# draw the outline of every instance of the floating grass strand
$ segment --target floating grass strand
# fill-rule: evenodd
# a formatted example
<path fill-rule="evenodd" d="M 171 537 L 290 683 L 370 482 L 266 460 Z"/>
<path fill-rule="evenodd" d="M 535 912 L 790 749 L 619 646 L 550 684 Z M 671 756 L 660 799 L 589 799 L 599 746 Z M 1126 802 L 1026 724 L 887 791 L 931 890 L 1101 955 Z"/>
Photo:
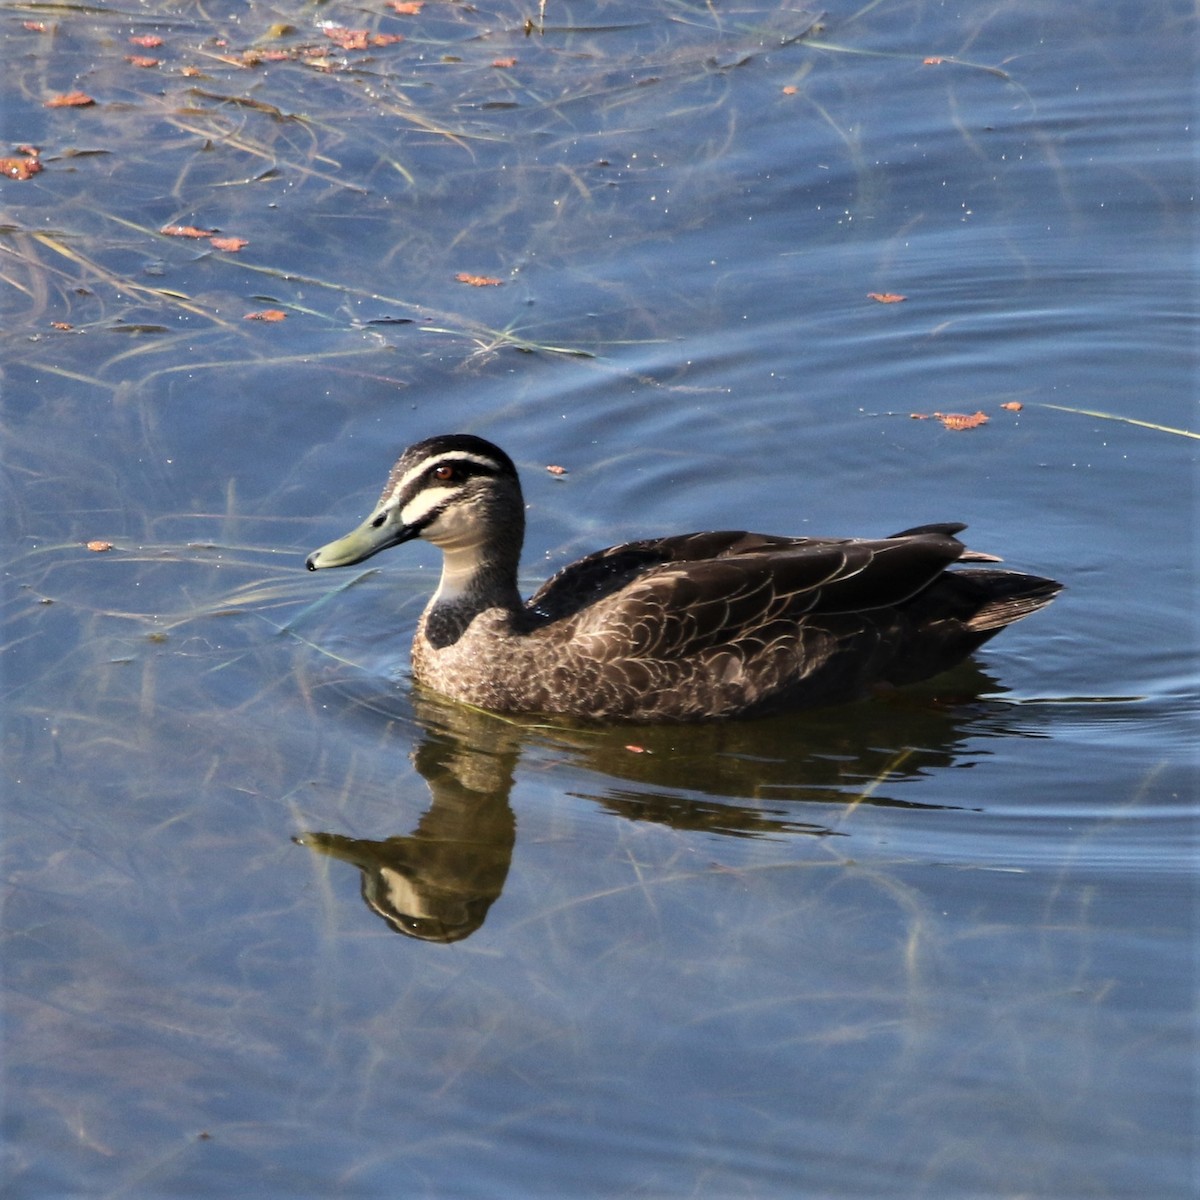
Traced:
<path fill-rule="evenodd" d="M 1200 433 L 1185 429 L 1172 427 L 1139 419 L 1097 410 L 1093 410 L 1041 402 L 1040 407 L 1080 415 L 1122 423 L 1182 437 L 1200 440 Z"/>

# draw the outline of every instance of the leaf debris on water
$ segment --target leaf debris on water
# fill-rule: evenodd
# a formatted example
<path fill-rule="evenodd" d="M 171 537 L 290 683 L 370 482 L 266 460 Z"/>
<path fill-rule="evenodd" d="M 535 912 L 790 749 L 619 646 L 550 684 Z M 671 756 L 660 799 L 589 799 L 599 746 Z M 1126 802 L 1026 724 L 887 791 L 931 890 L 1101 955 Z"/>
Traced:
<path fill-rule="evenodd" d="M 81 91 L 76 91 L 57 95 L 44 102 L 44 106 L 49 108 L 66 107 L 81 107 L 94 105 L 96 101 L 92 97 Z"/>
<path fill-rule="evenodd" d="M 459 282 L 475 287 L 502 286 L 503 282 L 500 278 L 480 276 L 464 272 L 456 273 L 455 279 Z"/>
<path fill-rule="evenodd" d="M 40 161 L 40 152 L 36 147 L 28 146 L 19 146 L 20 156 L 12 156 L 0 157 L 0 174 L 6 177 L 22 181 L 30 178 L 44 169 Z"/>
<path fill-rule="evenodd" d="M 904 295 L 895 293 L 875 292 L 868 292 L 867 297 L 880 303 L 889 304 L 903 302 L 908 298 Z"/>
<path fill-rule="evenodd" d="M 245 315 L 244 319 L 271 322 L 279 322 L 285 320 L 287 316 L 286 312 L 278 309 L 266 309 L 255 312 L 252 312 Z"/>
<path fill-rule="evenodd" d="M 910 418 L 918 420 L 935 419 L 940 421 L 947 429 L 958 430 L 963 430 L 976 428 L 988 422 L 990 418 L 980 410 L 973 414 L 950 413 L 934 412 L 932 414 L 910 413 Z"/>

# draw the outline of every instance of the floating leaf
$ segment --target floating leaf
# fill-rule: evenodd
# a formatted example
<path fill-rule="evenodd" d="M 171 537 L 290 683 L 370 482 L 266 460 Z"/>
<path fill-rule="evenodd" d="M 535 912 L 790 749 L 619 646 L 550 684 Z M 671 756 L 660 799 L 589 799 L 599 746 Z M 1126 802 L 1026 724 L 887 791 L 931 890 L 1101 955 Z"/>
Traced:
<path fill-rule="evenodd" d="M 95 105 L 96 101 L 88 95 L 80 91 L 56 95 L 45 102 L 43 106 L 52 108 L 65 107 L 79 107 Z"/>
<path fill-rule="evenodd" d="M 62 321 L 52 321 L 50 323 L 52 328 L 62 331 L 69 331 L 74 329 L 74 327 L 71 323 Z"/>
<path fill-rule="evenodd" d="M 474 287 L 497 286 L 502 286 L 503 281 L 497 278 L 478 276 L 463 272 L 459 272 L 455 277 L 457 281 Z"/>
<path fill-rule="evenodd" d="M 163 45 L 163 39 L 156 35 L 148 34 L 129 37 L 129 42 L 134 45 L 148 49 L 156 48 Z"/>
<path fill-rule="evenodd" d="M 362 29 L 354 30 L 338 26 L 328 26 L 323 31 L 324 35 L 331 40 L 340 48 L 347 51 L 367 49 L 369 43 L 370 35 L 368 30 Z"/>
<path fill-rule="evenodd" d="M 1023 407 L 1022 403 L 1018 401 L 1003 402 L 1000 407 L 1005 410 L 1017 412 L 1022 411 Z"/>
<path fill-rule="evenodd" d="M 6 177 L 23 181 L 29 179 L 43 169 L 42 165 L 36 155 L 21 157 L 0 157 L 0 174 Z"/>
<path fill-rule="evenodd" d="M 889 304 L 903 302 L 908 298 L 905 295 L 892 293 L 869 292 L 866 297 L 883 304 Z"/>
<path fill-rule="evenodd" d="M 86 543 L 86 547 L 89 551 L 98 553 L 105 552 L 113 549 L 113 543 L 107 541 L 95 540 L 91 540 Z"/>
<path fill-rule="evenodd" d="M 202 229 L 192 226 L 168 225 L 161 228 L 159 232 L 164 235 L 168 236 L 198 239 L 212 237 L 216 231 Z"/>
<path fill-rule="evenodd" d="M 46 22 L 30 20 L 23 22 L 23 28 L 31 32 L 45 33 L 47 30 Z"/>
<path fill-rule="evenodd" d="M 909 414 L 911 419 L 919 420 L 938 419 L 947 429 L 962 430 L 975 428 L 988 422 L 989 418 L 982 411 L 978 411 L 974 414 L 963 414 L 935 412 L 928 414 L 914 412 Z"/>
<path fill-rule="evenodd" d="M 546 468 L 547 472 L 556 476 L 562 476 L 567 474 L 567 469 L 559 465 L 547 465 Z"/>
<path fill-rule="evenodd" d="M 923 65 L 942 65 L 946 60 L 940 56 L 930 56 L 923 59 Z"/>
<path fill-rule="evenodd" d="M 976 428 L 988 422 L 989 418 L 982 411 L 978 411 L 972 415 L 951 413 L 946 414 L 938 413 L 933 414 L 947 429 L 958 430 L 963 430 Z"/>
<path fill-rule="evenodd" d="M 389 0 L 389 6 L 397 13 L 401 15 L 416 15 L 420 12 L 424 4 L 424 0 Z"/>
<path fill-rule="evenodd" d="M 794 85 L 786 85 L 781 89 L 783 94 L 789 96 L 797 94 L 798 88 Z"/>
<path fill-rule="evenodd" d="M 285 320 L 287 315 L 284 311 L 276 309 L 266 309 L 259 311 L 246 314 L 244 319 L 271 322 L 279 322 Z"/>
<path fill-rule="evenodd" d="M 236 237 L 220 237 L 214 236 L 209 238 L 210 242 L 216 249 L 226 252 L 235 253 L 241 250 L 245 245 L 249 244 L 247 239 Z"/>
<path fill-rule="evenodd" d="M 153 68 L 159 66 L 160 60 L 156 58 L 137 55 L 126 55 L 124 60 L 132 65 L 142 68 Z"/>
<path fill-rule="evenodd" d="M 494 59 L 491 65 L 495 68 L 505 69 L 514 67 L 518 61 L 516 57 L 505 57 Z"/>

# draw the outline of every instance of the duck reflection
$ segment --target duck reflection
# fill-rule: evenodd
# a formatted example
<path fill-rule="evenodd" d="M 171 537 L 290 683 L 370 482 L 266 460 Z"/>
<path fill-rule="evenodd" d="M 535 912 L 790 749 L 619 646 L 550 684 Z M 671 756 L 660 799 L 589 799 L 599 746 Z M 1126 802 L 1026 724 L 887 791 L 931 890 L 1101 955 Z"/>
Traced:
<path fill-rule="evenodd" d="M 428 735 L 413 754 L 414 765 L 429 786 L 433 802 L 410 834 L 379 840 L 355 839 L 332 833 L 310 832 L 294 838 L 297 843 L 358 867 L 362 874 L 363 901 L 395 931 L 425 941 L 448 943 L 463 939 L 481 927 L 492 904 L 500 896 L 509 870 L 515 838 L 515 818 L 509 800 L 517 754 L 503 750 L 478 750 L 465 741 L 459 743 Z"/>
<path fill-rule="evenodd" d="M 591 800 L 625 819 L 654 821 L 679 829 L 745 837 L 846 836 L 832 825 L 850 802 L 913 808 L 946 808 L 890 797 L 887 787 L 947 766 L 967 766 L 987 750 L 966 748 L 966 737 L 1011 736 L 1006 707 L 979 696 L 999 690 L 996 682 L 971 664 L 924 692 L 906 688 L 888 701 L 770 719 L 705 726 L 598 728 L 502 718 L 413 689 L 405 697 L 362 680 L 334 685 L 354 706 L 415 727 L 419 738 L 411 760 L 430 790 L 431 804 L 411 833 L 378 840 L 356 839 L 329 832 L 305 832 L 294 841 L 360 869 L 363 901 L 396 932 L 426 941 L 452 943 L 478 930 L 505 885 L 515 841 L 516 821 L 509 799 L 517 762 L 525 754 L 569 779 L 564 793 Z M 798 801 L 817 807 L 827 822 L 798 820 Z"/>

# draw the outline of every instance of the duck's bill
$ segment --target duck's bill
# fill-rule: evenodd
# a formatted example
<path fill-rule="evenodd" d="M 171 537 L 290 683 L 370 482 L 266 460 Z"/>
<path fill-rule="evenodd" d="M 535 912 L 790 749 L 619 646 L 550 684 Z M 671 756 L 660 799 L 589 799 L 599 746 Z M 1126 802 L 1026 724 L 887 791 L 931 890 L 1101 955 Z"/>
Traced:
<path fill-rule="evenodd" d="M 414 526 L 399 525 L 387 519 L 377 528 L 375 524 L 376 517 L 371 517 L 349 534 L 318 549 L 308 556 L 306 563 L 309 570 L 314 570 L 352 565 L 362 562 L 383 550 L 401 544 L 418 536 L 420 530 Z"/>

